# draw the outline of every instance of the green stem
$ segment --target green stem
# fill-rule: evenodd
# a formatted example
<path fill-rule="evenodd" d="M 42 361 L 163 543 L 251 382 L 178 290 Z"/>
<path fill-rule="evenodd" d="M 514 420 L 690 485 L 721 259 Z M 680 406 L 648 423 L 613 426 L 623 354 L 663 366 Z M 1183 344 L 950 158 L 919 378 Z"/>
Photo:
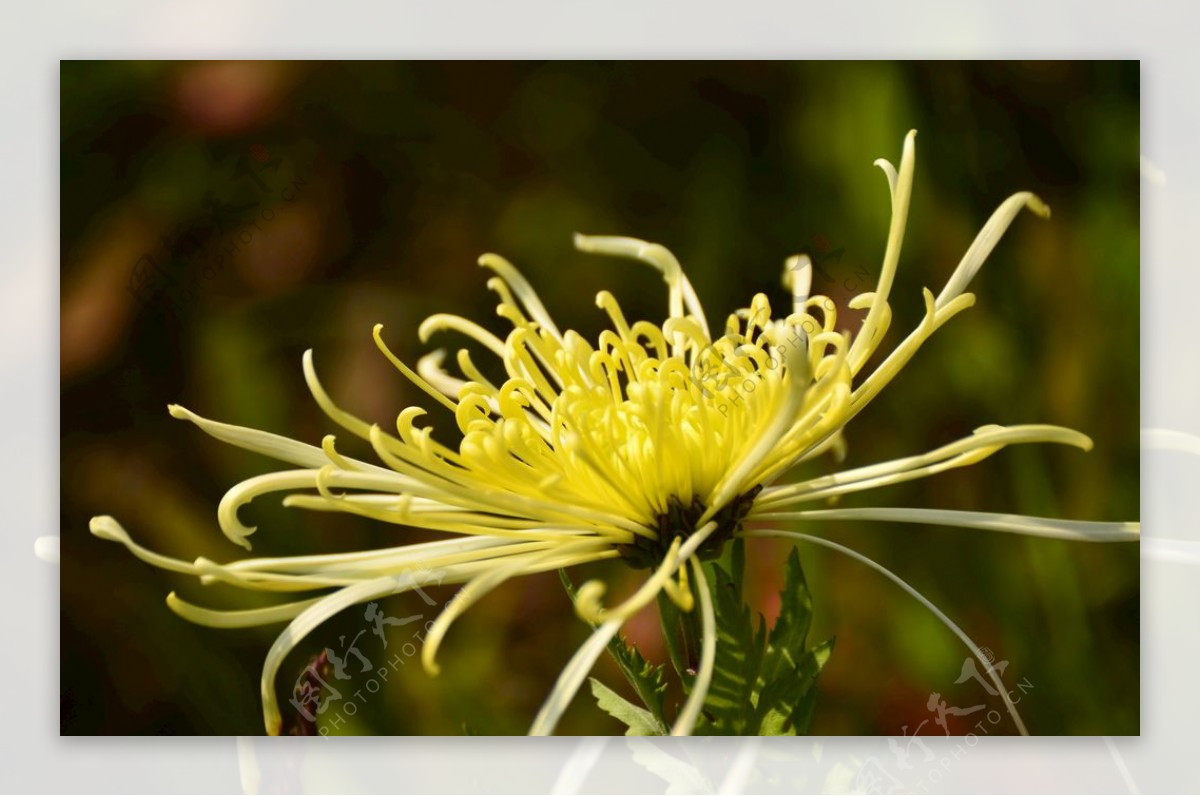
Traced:
<path fill-rule="evenodd" d="M 686 674 L 689 679 L 694 678 L 700 662 L 701 634 L 700 621 L 697 609 L 687 612 L 679 612 L 681 629 L 683 638 L 686 667 Z"/>
<path fill-rule="evenodd" d="M 681 613 L 677 607 L 665 593 L 660 593 L 657 598 L 664 641 L 670 660 L 678 675 L 682 680 L 686 671 L 686 652 L 680 641 Z"/>

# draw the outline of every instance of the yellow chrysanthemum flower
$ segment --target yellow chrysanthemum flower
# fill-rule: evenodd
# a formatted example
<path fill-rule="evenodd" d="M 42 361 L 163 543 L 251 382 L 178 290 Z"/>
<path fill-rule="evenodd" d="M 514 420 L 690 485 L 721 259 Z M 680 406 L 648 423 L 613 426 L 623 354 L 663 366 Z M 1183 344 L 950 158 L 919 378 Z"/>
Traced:
<path fill-rule="evenodd" d="M 219 439 L 298 467 L 249 479 L 227 492 L 217 512 L 224 535 L 247 549 L 253 530 L 239 522 L 237 508 L 266 493 L 287 492 L 287 506 L 360 515 L 379 521 L 446 532 L 447 540 L 343 554 L 247 559 L 225 564 L 170 559 L 138 546 L 111 516 L 92 519 L 92 533 L 124 544 L 137 556 L 161 568 L 253 590 L 326 593 L 268 608 L 217 612 L 168 596 L 169 606 L 188 620 L 220 628 L 291 621 L 266 656 L 261 684 L 266 728 L 276 734 L 282 724 L 275 693 L 275 675 L 289 651 L 323 621 L 346 607 L 421 586 L 418 576 L 463 586 L 427 634 L 421 658 L 432 674 L 439 645 L 452 621 L 487 592 L 513 577 L 619 557 L 653 572 L 635 594 L 615 607 L 602 606 L 603 583 L 588 582 L 577 592 L 576 611 L 598 628 L 568 664 L 533 724 L 532 733 L 549 733 L 599 655 L 627 618 L 665 592 L 685 611 L 699 604 L 703 632 L 698 674 L 672 731 L 686 735 L 694 725 L 711 679 L 716 639 L 712 602 L 698 559 L 714 554 L 734 534 L 808 536 L 772 528 L 781 521 L 851 519 L 945 524 L 1071 539 L 1104 540 L 1137 539 L 1137 523 L 1089 523 L 969 512 L 887 508 L 796 510 L 806 504 L 972 464 L 1011 444 L 1046 441 L 1090 449 L 1091 440 L 1076 431 L 1048 425 L 988 426 L 931 452 L 796 483 L 777 483 L 794 465 L 829 452 L 841 460 L 844 427 L 873 400 L 936 330 L 975 301 L 965 289 L 1004 231 L 1024 207 L 1044 217 L 1050 212 L 1035 195 L 1019 192 L 1004 202 L 987 222 L 938 296 L 925 289 L 925 319 L 868 376 L 860 377 L 890 326 L 889 296 L 900 255 L 912 185 L 915 132 L 907 135 L 899 169 L 880 159 L 891 189 L 892 219 L 877 289 L 853 298 L 848 307 L 868 311 L 857 335 L 837 330 L 836 306 L 826 297 L 809 295 L 812 265 L 804 255 L 789 259 L 784 279 L 793 294 L 792 311 L 775 320 L 764 294 L 728 318 L 716 337 L 678 261 L 664 247 L 628 238 L 576 236 L 582 251 L 632 258 L 658 269 L 668 285 L 668 317 L 661 326 L 643 320 L 630 324 L 608 291 L 596 297 L 613 324 L 594 345 L 573 331 L 561 332 L 523 276 L 499 255 L 484 255 L 479 264 L 495 273 L 487 285 L 501 297 L 497 313 L 514 326 L 504 341 L 461 316 L 433 315 L 419 327 L 423 342 L 437 331 L 454 330 L 483 345 L 501 359 L 508 379 L 498 386 L 485 378 L 464 349 L 457 353 L 461 379 L 442 370 L 443 351 L 423 357 L 415 372 L 393 355 L 375 326 L 375 343 L 404 375 L 452 413 L 464 438 L 456 451 L 433 440 L 432 429 L 415 425 L 425 411 L 411 406 L 400 413 L 394 434 L 339 409 L 319 383 L 310 351 L 303 356 L 304 375 L 317 403 L 336 424 L 373 445 L 379 465 L 338 454 L 330 435 L 319 448 L 269 433 L 206 420 L 177 405 L 169 410 Z M 977 654 L 978 649 L 939 612 Z"/>

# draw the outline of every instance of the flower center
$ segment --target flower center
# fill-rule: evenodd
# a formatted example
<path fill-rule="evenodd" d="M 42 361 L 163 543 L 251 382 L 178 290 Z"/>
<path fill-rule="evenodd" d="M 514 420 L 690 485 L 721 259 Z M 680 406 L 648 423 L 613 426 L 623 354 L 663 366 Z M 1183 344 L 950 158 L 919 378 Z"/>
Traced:
<path fill-rule="evenodd" d="M 697 531 L 697 522 L 707 509 L 697 496 L 693 498 L 690 505 L 686 505 L 676 496 L 672 495 L 668 500 L 668 511 L 656 516 L 657 537 L 652 539 L 638 535 L 633 542 L 618 547 L 623 560 L 635 569 L 654 568 L 661 564 L 672 544 L 677 537 L 685 540 Z M 717 522 L 717 529 L 698 547 L 697 554 L 702 560 L 711 560 L 720 556 L 724 545 L 739 530 L 755 499 L 763 487 L 758 485 L 735 498 L 713 516 L 711 521 Z"/>

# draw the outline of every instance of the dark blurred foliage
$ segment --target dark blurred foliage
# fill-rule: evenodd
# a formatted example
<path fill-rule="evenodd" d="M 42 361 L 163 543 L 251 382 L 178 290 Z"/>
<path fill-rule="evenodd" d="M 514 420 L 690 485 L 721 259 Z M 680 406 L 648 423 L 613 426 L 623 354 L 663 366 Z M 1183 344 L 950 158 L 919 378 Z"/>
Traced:
<path fill-rule="evenodd" d="M 1091 453 L 1042 446 L 1007 450 L 973 467 L 848 498 L 842 503 L 1008 511 L 1080 519 L 1138 518 L 1138 68 L 1136 63 L 69 63 L 61 67 L 62 732 L 70 734 L 261 733 L 258 672 L 277 628 L 225 631 L 195 627 L 168 611 L 168 591 L 218 606 L 247 605 L 232 594 L 154 569 L 86 532 L 90 515 L 112 513 L 147 547 L 186 559 L 239 557 L 215 526 L 215 506 L 226 488 L 276 465 L 216 442 L 165 412 L 176 401 L 206 416 L 315 442 L 333 429 L 308 396 L 299 357 L 310 346 L 328 389 L 345 407 L 382 424 L 423 397 L 378 355 L 369 333 L 377 321 L 396 352 L 411 362 L 425 350 L 415 330 L 434 311 L 458 312 L 503 331 L 476 257 L 495 250 L 521 267 L 561 324 L 594 336 L 603 326 L 593 295 L 612 288 L 630 318 L 662 319 L 666 289 L 648 268 L 574 253 L 572 232 L 625 234 L 664 243 L 679 256 L 713 319 L 765 292 L 780 305 L 782 261 L 796 251 L 837 252 L 814 287 L 840 302 L 872 285 L 883 252 L 890 202 L 874 157 L 898 161 L 904 133 L 919 128 L 914 202 L 893 302 L 892 346 L 920 319 L 922 286 L 938 291 L 980 226 L 1010 192 L 1033 189 L 1054 208 L 1051 222 L 1021 216 L 972 286 L 980 302 L 941 331 L 878 401 L 848 427 L 849 467 L 925 451 L 989 423 L 1051 422 L 1081 429 L 1097 442 Z M 1006 682 L 1032 684 L 1019 706 L 1035 734 L 1137 734 L 1139 726 L 1139 593 L 1137 545 L 1084 545 L 946 528 L 835 523 L 805 528 L 855 547 L 905 576 L 1004 661 Z M 442 675 L 432 680 L 402 650 L 418 623 L 392 627 L 386 654 L 359 607 L 318 629 L 286 663 L 278 684 L 283 697 L 314 655 L 352 639 L 375 668 L 400 660 L 376 694 L 356 663 L 343 690 L 361 690 L 360 708 L 336 732 L 441 734 L 522 732 L 585 632 L 553 573 L 509 583 L 459 620 L 441 651 Z M 863 566 L 820 549 L 801 550 L 816 607 L 815 638 L 838 637 L 821 682 L 814 734 L 940 733 L 925 705 L 933 691 L 955 706 L 1000 705 L 973 681 L 957 684 L 966 650 L 915 602 Z M 283 508 L 270 496 L 244 510 L 259 555 L 360 549 L 424 538 L 409 530 Z M 750 592 L 769 617 L 777 604 L 785 546 L 752 544 Z M 582 693 L 559 729 L 567 733 L 612 733 L 619 728 Z M 649 657 L 662 657 L 654 614 L 643 614 L 628 631 Z M 413 595 L 383 601 L 385 614 L 431 618 L 435 610 Z M 637 575 L 617 564 L 595 572 L 631 587 Z M 620 678 L 607 660 L 597 673 L 616 688 Z M 956 732 L 968 732 L 981 713 L 951 721 Z M 453 420 L 432 410 L 439 432 L 454 432 Z"/>

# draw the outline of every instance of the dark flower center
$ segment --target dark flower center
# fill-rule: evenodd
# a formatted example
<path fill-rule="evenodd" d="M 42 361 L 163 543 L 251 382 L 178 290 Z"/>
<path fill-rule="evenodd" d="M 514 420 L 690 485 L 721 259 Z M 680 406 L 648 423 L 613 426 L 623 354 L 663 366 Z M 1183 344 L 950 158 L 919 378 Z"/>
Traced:
<path fill-rule="evenodd" d="M 638 535 L 633 542 L 618 548 L 624 561 L 635 569 L 656 568 L 663 562 L 668 551 L 676 538 L 687 539 L 697 531 L 696 524 L 707 508 L 698 498 L 693 498 L 691 504 L 685 506 L 675 495 L 668 500 L 668 511 L 656 517 L 657 537 L 653 539 Z M 759 485 L 733 499 L 711 518 L 718 526 L 696 551 L 701 560 L 711 560 L 719 557 L 725 544 L 739 529 L 763 486 Z"/>

